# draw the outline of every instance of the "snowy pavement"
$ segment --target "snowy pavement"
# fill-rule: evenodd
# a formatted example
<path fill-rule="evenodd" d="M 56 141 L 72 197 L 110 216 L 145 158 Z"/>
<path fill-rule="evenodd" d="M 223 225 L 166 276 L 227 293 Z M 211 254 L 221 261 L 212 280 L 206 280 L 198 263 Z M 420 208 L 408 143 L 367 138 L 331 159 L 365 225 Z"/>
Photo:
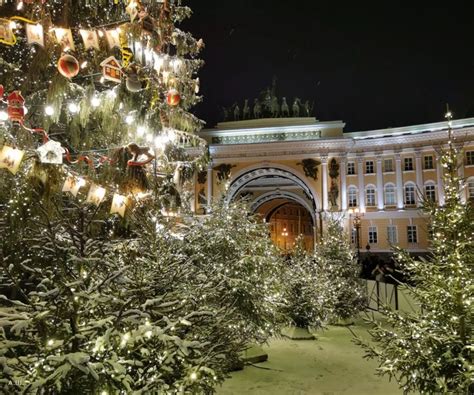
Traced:
<path fill-rule="evenodd" d="M 340 394 L 363 395 L 402 395 L 397 384 L 389 381 L 387 377 L 378 377 L 374 373 L 377 366 L 376 362 L 363 359 L 363 351 L 351 342 L 352 335 L 346 327 L 329 326 L 327 331 L 317 333 L 318 339 L 314 341 L 296 341 L 281 339 L 272 340 L 268 347 L 263 347 L 269 356 L 268 361 L 255 366 L 246 366 L 243 371 L 233 373 L 232 378 L 227 380 L 217 391 L 217 395 L 281 395 L 335 395 Z M 353 326 L 354 332 L 366 337 L 365 327 Z"/>

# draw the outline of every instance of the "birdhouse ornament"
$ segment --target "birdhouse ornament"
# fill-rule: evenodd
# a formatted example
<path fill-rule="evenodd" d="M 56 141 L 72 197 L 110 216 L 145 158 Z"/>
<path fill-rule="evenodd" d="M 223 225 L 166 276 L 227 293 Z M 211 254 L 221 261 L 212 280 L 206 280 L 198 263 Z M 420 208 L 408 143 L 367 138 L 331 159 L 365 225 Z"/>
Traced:
<path fill-rule="evenodd" d="M 9 118 L 12 122 L 19 123 L 23 123 L 24 118 L 25 114 L 25 110 L 24 106 L 25 100 L 22 95 L 20 91 L 13 91 L 7 98 L 7 110 Z"/>

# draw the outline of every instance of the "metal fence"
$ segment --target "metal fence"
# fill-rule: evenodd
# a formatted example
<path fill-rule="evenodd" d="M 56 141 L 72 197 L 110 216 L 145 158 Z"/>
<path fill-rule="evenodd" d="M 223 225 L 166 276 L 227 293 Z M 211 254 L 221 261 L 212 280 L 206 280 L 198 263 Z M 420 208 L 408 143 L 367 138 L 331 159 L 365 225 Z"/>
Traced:
<path fill-rule="evenodd" d="M 370 280 L 366 280 L 366 286 L 369 309 L 376 311 L 380 310 L 382 306 L 388 306 L 395 310 L 406 312 L 418 311 L 419 308 L 415 301 L 415 299 L 411 292 L 407 288 L 398 286 L 400 285 Z"/>

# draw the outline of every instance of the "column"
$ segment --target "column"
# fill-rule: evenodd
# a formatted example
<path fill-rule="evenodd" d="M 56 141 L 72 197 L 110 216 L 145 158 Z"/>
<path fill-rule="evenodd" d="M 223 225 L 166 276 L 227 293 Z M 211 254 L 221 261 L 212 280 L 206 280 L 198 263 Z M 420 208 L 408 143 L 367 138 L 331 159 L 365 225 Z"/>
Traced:
<path fill-rule="evenodd" d="M 376 159 L 377 184 L 377 204 L 379 212 L 384 210 L 384 194 L 383 175 L 382 160 L 382 156 L 378 155 Z"/>
<path fill-rule="evenodd" d="M 322 168 L 322 184 L 323 210 L 326 211 L 328 210 L 328 174 L 327 170 L 328 166 L 328 158 L 327 156 L 323 156 L 322 158 L 321 156 Z"/>
<path fill-rule="evenodd" d="M 341 208 L 343 211 L 348 209 L 347 194 L 347 157 L 345 154 L 341 159 L 340 165 L 341 187 Z"/>
<path fill-rule="evenodd" d="M 395 155 L 396 169 L 396 182 L 397 204 L 397 208 L 399 209 L 403 209 L 404 207 L 404 195 L 403 180 L 401 164 L 401 153 L 400 155 L 399 153 Z"/>
<path fill-rule="evenodd" d="M 436 156 L 437 176 L 438 199 L 439 205 L 442 206 L 445 204 L 444 188 L 443 177 L 443 169 L 441 163 L 441 155 L 437 153 Z"/>
<path fill-rule="evenodd" d="M 416 176 L 416 181 L 418 192 L 418 206 L 421 206 L 423 202 L 424 192 L 423 174 L 422 167 L 422 152 L 416 149 L 415 154 L 416 160 L 415 164 Z"/>
<path fill-rule="evenodd" d="M 465 181 L 465 177 L 464 158 L 460 157 L 457 166 L 458 164 L 458 175 L 460 179 L 464 182 Z M 467 189 L 467 185 L 464 185 L 464 188 L 460 188 L 460 194 L 459 192 L 460 199 L 463 204 L 467 204 L 467 193 L 468 193 Z M 458 151 L 459 151 L 463 148 L 462 147 L 458 147 Z"/>
<path fill-rule="evenodd" d="M 213 200 L 213 167 L 212 162 L 208 164 L 207 177 L 208 186 L 207 197 L 207 202 L 208 208 L 209 210 Z"/>
<path fill-rule="evenodd" d="M 365 190 L 364 169 L 364 157 L 362 156 L 358 156 L 360 157 L 357 157 L 358 166 L 358 170 L 359 192 L 359 208 L 361 212 L 365 212 Z"/>

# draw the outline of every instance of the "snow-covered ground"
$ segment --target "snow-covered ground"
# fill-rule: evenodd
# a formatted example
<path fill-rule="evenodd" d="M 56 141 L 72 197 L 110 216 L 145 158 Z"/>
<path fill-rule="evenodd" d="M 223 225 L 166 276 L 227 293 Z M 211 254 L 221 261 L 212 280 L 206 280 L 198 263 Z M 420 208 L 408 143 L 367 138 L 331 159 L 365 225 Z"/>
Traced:
<path fill-rule="evenodd" d="M 228 380 L 217 390 L 218 395 L 267 395 L 335 395 L 340 394 L 363 395 L 399 395 L 403 393 L 395 382 L 389 382 L 387 377 L 380 377 L 375 375 L 376 362 L 363 359 L 363 350 L 351 342 L 352 335 L 346 327 L 329 326 L 327 331 L 317 333 L 318 339 L 314 341 L 296 341 L 281 339 L 275 339 L 271 341 L 268 347 L 263 347 L 269 356 L 269 361 L 252 366 L 246 366 L 243 371 L 233 373 L 232 378 Z M 360 322 L 351 328 L 363 337 L 367 337 L 366 328 Z"/>

